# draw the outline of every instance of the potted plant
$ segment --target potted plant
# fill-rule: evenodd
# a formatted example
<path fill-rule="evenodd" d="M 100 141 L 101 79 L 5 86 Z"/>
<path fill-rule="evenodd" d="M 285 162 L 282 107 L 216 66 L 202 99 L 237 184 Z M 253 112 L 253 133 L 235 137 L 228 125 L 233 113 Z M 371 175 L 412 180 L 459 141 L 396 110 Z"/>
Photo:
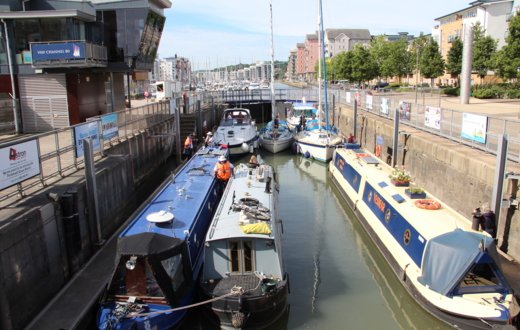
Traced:
<path fill-rule="evenodd" d="M 396 186 L 400 186 L 405 187 L 409 186 L 411 180 L 411 176 L 410 173 L 402 168 L 394 168 L 392 172 L 389 176 L 389 179 L 390 177 L 392 183 Z"/>
<path fill-rule="evenodd" d="M 412 186 L 406 189 L 405 190 L 405 194 L 409 196 L 410 198 L 415 199 L 422 199 L 426 198 L 426 194 L 423 188 L 419 186 Z"/>

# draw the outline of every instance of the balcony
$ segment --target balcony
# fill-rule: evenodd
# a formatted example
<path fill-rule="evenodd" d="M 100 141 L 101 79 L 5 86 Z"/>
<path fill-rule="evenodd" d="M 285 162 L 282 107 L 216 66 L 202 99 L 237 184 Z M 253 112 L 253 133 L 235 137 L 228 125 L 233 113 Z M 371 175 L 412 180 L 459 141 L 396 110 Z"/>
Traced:
<path fill-rule="evenodd" d="M 31 52 L 24 52 L 23 63 L 31 63 L 34 68 L 57 68 L 80 67 L 84 68 L 95 67 L 107 67 L 107 47 L 84 41 L 75 41 L 43 42 L 34 42 L 30 43 Z"/>

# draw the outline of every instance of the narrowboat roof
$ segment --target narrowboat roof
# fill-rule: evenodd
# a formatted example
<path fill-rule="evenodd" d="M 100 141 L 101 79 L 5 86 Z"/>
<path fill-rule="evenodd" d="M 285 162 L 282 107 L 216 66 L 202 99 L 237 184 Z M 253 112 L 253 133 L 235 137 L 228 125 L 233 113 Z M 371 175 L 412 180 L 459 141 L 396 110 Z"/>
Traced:
<path fill-rule="evenodd" d="M 274 200 L 273 193 L 275 182 L 271 180 L 271 193 L 265 192 L 266 186 L 265 178 L 272 175 L 270 167 L 262 165 L 254 169 L 248 168 L 245 164 L 241 164 L 235 168 L 235 178 L 231 178 L 225 191 L 218 209 L 214 216 L 206 237 L 206 241 L 212 241 L 233 238 L 242 237 L 266 239 L 274 239 L 275 235 L 276 227 L 272 222 L 274 218 Z M 271 234 L 245 234 L 240 227 L 241 211 L 233 211 L 232 203 L 238 203 L 243 198 L 253 198 L 258 200 L 262 206 L 269 209 L 270 221 L 265 221 L 271 230 Z"/>
<path fill-rule="evenodd" d="M 220 155 L 227 155 L 227 149 L 213 148 L 205 148 L 198 151 L 173 177 L 166 180 L 162 184 L 142 206 L 129 226 L 121 233 L 120 237 L 124 237 L 149 232 L 182 239 L 186 237 L 193 226 L 200 207 L 203 203 L 212 184 L 214 184 L 213 169 Z"/>
<path fill-rule="evenodd" d="M 354 169 L 361 175 L 366 177 L 369 184 L 398 212 L 416 229 L 421 236 L 427 240 L 455 230 L 460 228 L 471 232 L 471 221 L 425 190 L 427 198 L 440 202 L 441 208 L 437 210 L 431 210 L 421 209 L 415 206 L 416 199 L 411 199 L 404 191 L 409 187 L 400 187 L 393 185 L 389 176 L 392 172 L 392 168 L 366 151 L 359 149 L 338 149 L 338 155 L 348 158 L 348 162 L 352 164 Z"/>

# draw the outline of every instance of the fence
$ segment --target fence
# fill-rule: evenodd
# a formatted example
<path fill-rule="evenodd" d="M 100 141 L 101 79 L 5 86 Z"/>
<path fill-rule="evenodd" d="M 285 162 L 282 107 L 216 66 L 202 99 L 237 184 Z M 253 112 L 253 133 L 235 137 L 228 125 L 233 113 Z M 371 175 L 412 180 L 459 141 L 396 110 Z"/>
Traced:
<path fill-rule="evenodd" d="M 0 151 L 3 155 L 9 153 L 16 167 L 9 169 L 10 165 L 3 161 L 2 166 L 0 193 L 0 207 L 3 207 L 24 196 L 31 194 L 60 179 L 75 172 L 83 167 L 84 161 L 82 151 L 82 139 L 88 137 L 93 138 L 95 148 L 95 160 L 102 159 L 105 150 L 131 137 L 149 130 L 153 130 L 154 126 L 173 117 L 169 102 L 153 103 L 100 116 L 89 118 L 88 122 L 48 132 L 0 144 Z M 16 160 L 17 147 L 27 142 L 32 145 L 34 140 L 37 148 L 30 148 L 24 155 L 26 162 Z M 16 181 L 11 185 L 4 175 L 8 169 Z M 40 173 L 24 180 L 23 171 L 32 171 Z M 32 158 L 39 164 L 31 164 L 27 163 Z M 32 149 L 37 154 L 31 156 Z"/>
<path fill-rule="evenodd" d="M 339 102 L 354 107 L 354 100 L 358 105 L 358 110 L 364 111 L 392 120 L 396 111 L 400 112 L 400 123 L 407 126 L 436 135 L 444 137 L 456 142 L 496 155 L 500 135 L 508 135 L 508 159 L 515 162 L 520 163 L 520 120 L 486 115 L 478 115 L 487 118 L 486 130 L 481 133 L 482 143 L 472 139 L 463 137 L 463 117 L 469 113 L 457 110 L 453 110 L 440 107 L 440 95 L 427 98 L 423 92 L 417 100 L 423 103 L 415 103 L 415 95 L 403 93 L 372 95 L 369 91 L 349 90 L 333 90 L 329 92 Z M 428 122 L 432 118 L 438 118 L 438 122 L 434 123 Z M 429 112 L 438 110 L 438 114 L 431 116 Z M 402 106 L 402 102 L 406 102 L 410 107 Z"/>

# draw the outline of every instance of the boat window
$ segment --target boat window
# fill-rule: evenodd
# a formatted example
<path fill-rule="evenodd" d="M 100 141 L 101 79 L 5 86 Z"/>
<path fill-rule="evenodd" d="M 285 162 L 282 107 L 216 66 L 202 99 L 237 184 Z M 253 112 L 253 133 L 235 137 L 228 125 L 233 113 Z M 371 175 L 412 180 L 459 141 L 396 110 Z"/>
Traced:
<path fill-rule="evenodd" d="M 161 261 L 162 264 L 166 272 L 169 276 L 171 280 L 174 291 L 177 291 L 184 281 L 184 277 L 182 259 L 182 255 L 179 254 L 167 259 Z"/>
<path fill-rule="evenodd" d="M 248 273 L 254 271 L 253 248 L 253 241 L 229 241 L 230 261 L 230 269 L 232 273 Z"/>
<path fill-rule="evenodd" d="M 165 297 L 154 276 L 152 269 L 145 258 L 137 258 L 134 256 L 128 256 L 121 258 L 115 274 L 109 286 L 109 295 L 118 295 L 144 297 Z"/>
<path fill-rule="evenodd" d="M 244 262 L 244 271 L 247 272 L 251 272 L 253 271 L 252 252 L 252 241 L 245 241 L 243 242 Z"/>
<path fill-rule="evenodd" d="M 240 271 L 239 266 L 239 259 L 238 242 L 234 241 L 232 241 L 228 244 L 231 246 L 229 246 L 231 261 L 231 272 L 238 272 Z"/>

